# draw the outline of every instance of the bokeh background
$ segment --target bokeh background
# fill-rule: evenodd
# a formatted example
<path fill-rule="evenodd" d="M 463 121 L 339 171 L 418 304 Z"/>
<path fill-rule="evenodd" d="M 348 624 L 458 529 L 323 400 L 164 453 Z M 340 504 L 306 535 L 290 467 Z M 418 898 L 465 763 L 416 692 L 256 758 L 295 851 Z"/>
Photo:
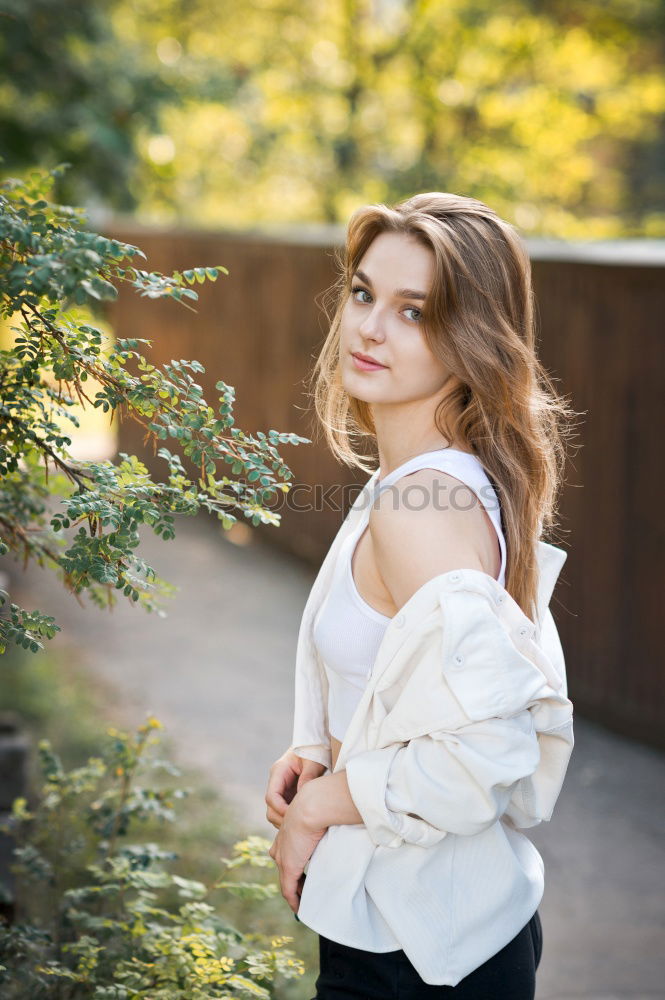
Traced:
<path fill-rule="evenodd" d="M 577 741 L 567 781 L 551 823 L 532 832 L 546 865 L 547 889 L 541 908 L 546 944 L 537 987 L 539 1000 L 648 1000 L 665 996 L 663 752 L 665 708 L 661 628 L 663 600 L 663 317 L 665 313 L 665 8 L 664 0 L 487 0 L 218 0 L 0 0 L 0 171 L 7 177 L 68 162 L 52 196 L 87 209 L 92 227 L 143 247 L 154 270 L 224 264 L 230 275 L 202 291 L 195 314 L 123 291 L 104 321 L 110 334 L 150 338 L 152 362 L 195 357 L 205 365 L 204 390 L 223 379 L 236 387 L 238 424 L 248 430 L 289 429 L 314 441 L 283 452 L 299 483 L 327 488 L 357 486 L 366 478 L 336 464 L 316 437 L 306 379 L 327 330 L 321 298 L 335 278 L 335 259 L 349 214 L 362 203 L 400 199 L 422 190 L 452 191 L 482 199 L 517 227 L 530 249 L 538 307 L 539 349 L 546 367 L 581 416 L 579 449 L 569 460 L 555 541 L 569 553 L 552 606 L 566 654 Z M 203 517 L 181 523 L 174 542 L 143 538 L 145 559 L 180 589 L 162 621 L 123 605 L 110 614 L 79 606 L 39 569 L 2 561 L 2 572 L 25 604 L 54 614 L 64 630 L 30 663 L 8 654 L 2 706 L 19 712 L 36 735 L 51 732 L 74 758 L 104 720 L 134 724 L 151 709 L 165 722 L 176 754 L 206 792 L 182 837 L 192 873 L 214 858 L 221 824 L 270 836 L 262 800 L 269 765 L 290 743 L 293 662 L 299 620 L 314 574 L 346 510 L 322 504 L 317 510 L 283 509 L 281 527 L 237 525 L 228 534 Z M 109 428 L 99 413 L 84 412 L 73 450 L 90 459 L 132 451 L 162 475 L 131 422 Z M 315 937 L 292 921 L 285 905 L 269 916 L 316 966 Z M 289 998 L 313 996 L 313 973 Z M 266 909 L 245 916 L 261 925 Z"/>
<path fill-rule="evenodd" d="M 344 222 L 351 210 L 364 201 L 393 200 L 422 189 L 459 191 L 485 200 L 526 233 L 577 239 L 665 235 L 665 81 L 662 74 L 665 7 L 661 0 L 556 0 L 500 2 L 469 0 L 253 0 L 20 0 L 2 0 L 0 144 L 9 169 L 68 161 L 73 167 L 61 183 L 61 196 L 103 211 L 130 212 L 143 221 L 215 227 Z"/>

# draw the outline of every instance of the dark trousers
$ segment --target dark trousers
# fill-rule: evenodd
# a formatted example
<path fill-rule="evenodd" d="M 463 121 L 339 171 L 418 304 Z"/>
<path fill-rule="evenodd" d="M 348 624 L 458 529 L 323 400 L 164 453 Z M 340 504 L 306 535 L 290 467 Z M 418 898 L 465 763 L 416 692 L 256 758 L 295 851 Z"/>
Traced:
<path fill-rule="evenodd" d="M 542 928 L 538 911 L 511 942 L 454 986 L 428 984 L 423 981 L 402 950 L 380 953 L 366 951 L 339 944 L 319 935 L 320 973 L 316 982 L 316 1000 L 441 1000 L 533 1000 L 535 993 L 535 974 L 542 954 Z"/>

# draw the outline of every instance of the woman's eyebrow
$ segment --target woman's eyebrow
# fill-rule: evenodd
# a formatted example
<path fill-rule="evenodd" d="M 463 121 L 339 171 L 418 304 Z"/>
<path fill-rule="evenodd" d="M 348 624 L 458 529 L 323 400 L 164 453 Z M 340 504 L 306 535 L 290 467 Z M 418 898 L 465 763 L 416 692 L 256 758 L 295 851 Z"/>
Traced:
<path fill-rule="evenodd" d="M 419 291 L 405 288 L 395 290 L 394 296 L 400 298 L 416 299 L 423 301 L 426 299 L 426 293 Z M 366 284 L 371 288 L 372 284 L 368 276 L 362 270 L 356 270 L 355 276 Z"/>

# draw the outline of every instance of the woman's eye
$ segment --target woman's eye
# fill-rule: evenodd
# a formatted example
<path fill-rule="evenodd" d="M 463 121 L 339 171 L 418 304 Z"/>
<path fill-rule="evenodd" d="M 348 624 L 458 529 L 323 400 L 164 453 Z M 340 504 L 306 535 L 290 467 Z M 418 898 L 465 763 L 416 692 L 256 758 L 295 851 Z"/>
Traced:
<path fill-rule="evenodd" d="M 409 318 L 413 321 L 417 322 L 422 318 L 422 314 L 421 310 L 415 307 L 408 307 L 404 310 L 405 314 L 407 313 L 412 313 L 417 314 Z"/>
<path fill-rule="evenodd" d="M 371 297 L 368 291 L 360 286 L 352 288 L 352 295 L 356 301 L 364 302 L 366 303 L 368 299 L 358 299 L 356 294 L 360 293 L 367 296 L 369 300 Z"/>

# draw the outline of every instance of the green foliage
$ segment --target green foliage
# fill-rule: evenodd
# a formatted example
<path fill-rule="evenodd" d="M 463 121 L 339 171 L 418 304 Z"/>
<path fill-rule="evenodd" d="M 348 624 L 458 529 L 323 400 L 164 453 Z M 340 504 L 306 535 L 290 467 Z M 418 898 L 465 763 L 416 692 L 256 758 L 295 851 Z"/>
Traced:
<path fill-rule="evenodd" d="M 71 592 L 86 593 L 99 607 L 112 607 L 119 591 L 148 610 L 158 610 L 157 598 L 173 591 L 135 552 L 144 524 L 166 540 L 174 537 L 175 514 L 193 515 L 204 509 L 218 517 L 226 530 L 236 521 L 235 510 L 253 523 L 279 524 L 280 515 L 268 508 L 278 489 L 288 493 L 291 474 L 276 445 L 306 442 L 306 438 L 274 430 L 249 436 L 233 424 L 234 388 L 219 380 L 216 387 L 220 394 L 216 409 L 208 403 L 193 376 L 205 370 L 198 361 L 173 360 L 161 369 L 149 363 L 140 350 L 150 342 L 135 337 L 111 341 L 83 310 L 86 305 L 112 300 L 123 282 L 149 298 L 170 298 L 184 305 L 199 296 L 192 286 L 228 273 L 223 266 L 199 267 L 169 276 L 137 267 L 143 253 L 136 247 L 86 231 L 81 211 L 49 202 L 45 196 L 53 176 L 35 172 L 26 182 L 11 180 L 0 186 L 0 315 L 9 321 L 14 343 L 0 352 L 0 553 L 9 552 L 53 569 Z M 149 442 L 174 442 L 157 450 L 168 468 L 167 482 L 155 482 L 137 457 L 121 453 L 119 463 L 74 461 L 67 427 L 79 425 L 73 408 L 80 405 L 139 421 Z M 58 629 L 52 618 L 37 611 L 31 613 L 12 604 L 0 621 L 0 638 L 36 652 Z M 220 462 L 230 466 L 231 477 L 219 473 Z"/>
<path fill-rule="evenodd" d="M 182 789 L 138 785 L 138 780 L 146 770 L 164 769 L 178 774 L 171 764 L 154 756 L 160 722 L 151 717 L 134 735 L 111 729 L 100 754 L 89 759 L 85 765 L 66 771 L 46 740 L 38 745 L 43 787 L 37 805 L 16 799 L 7 831 L 15 838 L 17 920 L 0 929 L 0 989 L 5 1000 L 80 1000 L 211 1000 L 216 997 L 272 997 L 274 981 L 298 977 L 303 973 L 302 963 L 285 946 L 291 939 L 242 933 L 222 917 L 214 900 L 221 891 L 245 898 L 264 899 L 277 894 L 276 882 L 244 882 L 223 876 L 212 887 L 170 871 L 178 856 L 153 842 L 127 842 L 128 835 L 147 821 L 174 822 L 176 801 L 188 793 Z M 237 867 L 272 867 L 267 840 L 253 836 L 235 844 L 231 857 L 220 860 L 231 875 Z"/>

